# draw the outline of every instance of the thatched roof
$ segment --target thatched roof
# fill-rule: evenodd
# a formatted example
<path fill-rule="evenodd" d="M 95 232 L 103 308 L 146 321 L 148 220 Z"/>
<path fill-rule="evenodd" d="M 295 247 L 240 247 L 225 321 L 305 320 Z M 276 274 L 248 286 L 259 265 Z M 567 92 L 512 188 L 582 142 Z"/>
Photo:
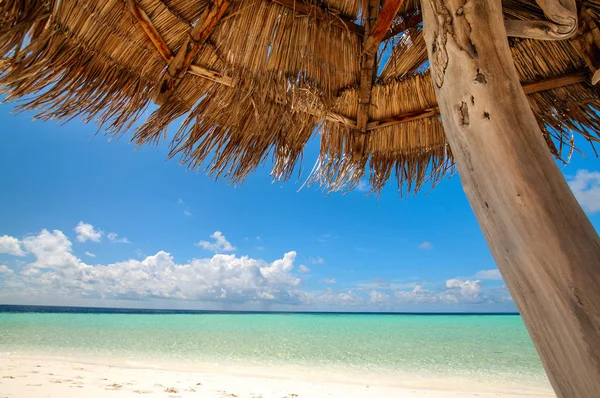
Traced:
<path fill-rule="evenodd" d="M 39 119 L 80 117 L 98 122 L 108 133 L 119 134 L 135 128 L 133 139 L 139 144 L 157 143 L 171 136 L 171 153 L 192 168 L 207 167 L 210 174 L 239 182 L 272 154 L 274 179 L 288 179 L 301 157 L 304 145 L 314 134 L 321 134 L 321 153 L 310 179 L 333 189 L 350 189 L 366 174 L 377 191 L 394 175 L 401 189 L 416 190 L 428 179 L 436 181 L 452 167 L 453 161 L 439 116 L 434 89 L 427 70 L 427 53 L 421 30 L 419 1 L 404 0 L 380 48 L 381 70 L 368 85 L 370 100 L 364 132 L 357 128 L 359 108 L 365 30 L 369 28 L 367 0 L 231 0 L 63 0 L 0 0 L 0 81 L 8 100 L 23 100 L 20 109 L 37 110 Z M 590 71 L 574 40 L 548 41 L 509 38 L 518 73 L 552 153 L 568 156 L 573 144 L 573 131 L 590 141 L 599 140 L 600 89 L 590 83 Z M 504 0 L 505 16 L 511 19 L 545 18 L 533 0 Z M 586 0 L 582 4 L 595 21 L 600 15 L 600 0 Z M 166 135 L 166 127 L 181 116 L 185 120 L 175 135 Z M 159 105 L 148 119 L 140 120 L 153 100 Z"/>

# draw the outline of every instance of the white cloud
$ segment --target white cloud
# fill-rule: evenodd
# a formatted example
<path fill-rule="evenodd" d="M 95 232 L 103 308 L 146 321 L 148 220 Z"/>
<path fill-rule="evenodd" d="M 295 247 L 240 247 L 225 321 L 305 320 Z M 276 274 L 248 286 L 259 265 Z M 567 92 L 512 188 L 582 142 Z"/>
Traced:
<path fill-rule="evenodd" d="M 299 268 L 299 272 L 304 273 L 308 273 L 310 272 L 310 268 L 308 268 L 308 267 L 304 265 L 300 265 Z"/>
<path fill-rule="evenodd" d="M 117 233 L 111 232 L 107 234 L 107 237 L 111 242 L 116 243 L 130 243 L 128 239 L 128 238 L 125 237 L 119 238 Z"/>
<path fill-rule="evenodd" d="M 34 273 L 38 273 L 40 269 L 48 269 L 61 271 L 67 269 L 73 269 L 78 267 L 83 263 L 79 259 L 72 254 L 72 244 L 62 231 L 56 230 L 50 232 L 44 228 L 38 235 L 29 236 L 22 240 L 23 247 L 35 256 L 35 261 L 29 264 L 25 270 Z"/>
<path fill-rule="evenodd" d="M 178 204 L 183 204 L 183 199 L 182 198 L 178 198 L 177 203 Z"/>
<path fill-rule="evenodd" d="M 484 270 L 478 271 L 475 275 L 475 277 L 480 279 L 495 280 L 502 280 L 502 277 L 499 270 L 497 269 L 492 269 L 490 270 Z"/>
<path fill-rule="evenodd" d="M 0 275 L 11 275 L 14 273 L 13 270 L 12 270 L 5 265 L 0 265 Z"/>
<path fill-rule="evenodd" d="M 210 258 L 192 260 L 186 263 L 177 263 L 169 253 L 161 251 L 140 261 L 132 259 L 111 264 L 94 266 L 87 264 L 73 254 L 71 241 L 60 231 L 43 230 L 37 235 L 30 236 L 23 240 L 23 247 L 35 256 L 35 260 L 24 266 L 18 276 L 20 282 L 28 287 L 29 293 L 40 296 L 45 294 L 64 297 L 95 298 L 129 300 L 152 299 L 169 299 L 214 301 L 226 298 L 230 302 L 248 302 L 264 300 L 281 303 L 298 303 L 303 294 L 300 290 L 301 280 L 292 274 L 296 255 L 293 250 L 271 263 L 243 256 L 216 254 Z M 8 268 L 1 271 L 6 274 L 14 271 Z M 11 293 L 0 287 L 0 291 Z"/>
<path fill-rule="evenodd" d="M 4 236 L 0 236 L 0 254 L 7 254 L 15 256 L 24 256 L 25 254 L 21 249 L 20 244 L 18 239 L 14 237 L 6 235 L 2 235 Z"/>
<path fill-rule="evenodd" d="M 77 240 L 80 242 L 84 242 L 88 241 L 99 242 L 101 239 L 103 233 L 102 231 L 98 231 L 94 229 L 93 225 L 80 221 L 78 225 L 76 226 L 75 230 L 77 234 Z"/>
<path fill-rule="evenodd" d="M 185 216 L 191 217 L 192 215 L 193 214 L 189 211 L 188 210 L 184 210 L 183 213 Z"/>
<path fill-rule="evenodd" d="M 177 300 L 193 306 L 220 305 L 226 304 L 241 309 L 274 305 L 287 308 L 312 309 L 327 307 L 340 310 L 351 307 L 357 310 L 365 310 L 383 305 L 390 309 L 402 308 L 406 304 L 420 304 L 414 309 L 419 310 L 429 305 L 439 305 L 452 310 L 454 305 L 510 303 L 510 295 L 505 287 L 484 288 L 480 280 L 449 279 L 436 288 L 400 280 L 385 281 L 380 279 L 356 284 L 344 292 L 330 287 L 323 290 L 304 290 L 299 273 L 306 273 L 311 270 L 303 264 L 295 268 L 296 252 L 290 251 L 277 260 L 270 262 L 245 256 L 218 253 L 206 258 L 177 262 L 171 254 L 159 250 L 155 255 L 145 256 L 140 250 L 136 251 L 140 259 L 130 259 L 108 264 L 89 265 L 73 253 L 73 244 L 61 230 L 43 230 L 37 234 L 30 235 L 18 242 L 23 253 L 31 254 L 33 258 L 0 265 L 0 295 L 3 299 L 46 302 L 50 299 L 72 304 L 101 305 L 112 300 L 127 305 L 137 306 L 162 300 Z M 336 285 L 336 278 L 326 278 L 321 282 Z M 217 245 L 218 239 L 214 236 L 212 245 Z"/>
<path fill-rule="evenodd" d="M 312 264 L 324 264 L 325 262 L 323 258 L 322 257 L 319 257 L 315 258 L 311 258 L 310 260 Z"/>
<path fill-rule="evenodd" d="M 362 178 L 356 186 L 355 189 L 360 192 L 367 192 L 370 190 L 370 186 L 368 182 L 363 179 Z"/>
<path fill-rule="evenodd" d="M 451 279 L 446 281 L 446 287 L 449 289 L 457 289 L 460 294 L 463 298 L 476 299 L 481 291 L 481 282 L 478 280 L 473 280 L 475 281 L 467 280 Z"/>
<path fill-rule="evenodd" d="M 86 251 L 85 254 L 86 255 L 90 257 L 96 257 L 96 255 L 88 251 Z"/>
<path fill-rule="evenodd" d="M 478 279 L 474 281 L 468 280 L 451 279 L 446 281 L 445 288 L 439 291 L 434 291 L 425 289 L 420 285 L 415 286 L 411 291 L 397 291 L 395 294 L 396 299 L 402 303 L 417 303 L 424 304 L 439 303 L 452 304 L 469 303 L 473 304 L 487 302 L 502 301 L 504 300 L 498 300 L 486 294 L 482 295 L 482 288 L 481 283 Z"/>
<path fill-rule="evenodd" d="M 324 291 L 311 295 L 306 298 L 306 301 L 317 305 L 321 305 L 345 307 L 352 307 L 364 305 L 366 303 L 366 299 L 355 292 L 351 290 L 343 292 L 336 292 L 332 289 L 328 289 Z"/>
<path fill-rule="evenodd" d="M 225 236 L 219 231 L 215 231 L 210 237 L 214 240 L 214 242 L 204 241 L 198 241 L 197 245 L 207 250 L 215 252 L 229 252 L 237 250 L 230 242 L 226 240 Z"/>
<path fill-rule="evenodd" d="M 401 303 L 437 303 L 441 301 L 443 296 L 442 294 L 425 289 L 423 289 L 421 285 L 417 285 L 410 291 L 399 291 L 395 292 L 395 296 L 397 300 Z"/>
<path fill-rule="evenodd" d="M 419 249 L 425 250 L 429 250 L 433 249 L 433 244 L 431 242 L 425 241 L 419 245 Z"/>
<path fill-rule="evenodd" d="M 380 278 L 374 278 L 373 280 L 365 282 L 359 282 L 356 287 L 361 290 L 379 289 L 383 288 L 393 290 L 400 290 L 417 287 L 418 283 L 414 281 L 400 280 L 387 280 Z"/>
<path fill-rule="evenodd" d="M 575 196 L 585 211 L 592 214 L 600 211 L 600 171 L 590 171 L 583 169 L 578 171 L 574 177 L 568 181 L 568 183 Z"/>
<path fill-rule="evenodd" d="M 388 294 L 378 291 L 373 290 L 369 292 L 370 301 L 373 303 L 385 303 L 389 302 L 390 298 Z"/>

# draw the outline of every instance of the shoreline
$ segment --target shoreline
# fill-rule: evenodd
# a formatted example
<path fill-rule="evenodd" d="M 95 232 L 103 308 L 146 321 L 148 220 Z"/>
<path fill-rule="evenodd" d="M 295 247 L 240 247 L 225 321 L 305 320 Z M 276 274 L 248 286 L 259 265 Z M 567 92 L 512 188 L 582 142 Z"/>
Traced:
<path fill-rule="evenodd" d="M 410 398 L 473 397 L 485 398 L 556 397 L 549 387 L 479 383 L 455 379 L 430 379 L 413 375 L 407 375 L 399 380 L 384 377 L 364 376 L 358 379 L 335 371 L 324 374 L 318 370 L 310 373 L 305 370 L 274 367 L 258 368 L 228 365 L 218 366 L 193 366 L 163 362 L 144 362 L 125 359 L 55 357 L 46 355 L 1 354 L 0 359 L 0 398 L 37 398 L 43 392 L 47 398 L 77 397 L 95 398 L 136 396 L 140 394 L 155 394 L 166 397 L 189 397 L 196 396 L 221 398 L 225 397 L 256 398 L 339 397 L 349 398 L 393 396 Z"/>

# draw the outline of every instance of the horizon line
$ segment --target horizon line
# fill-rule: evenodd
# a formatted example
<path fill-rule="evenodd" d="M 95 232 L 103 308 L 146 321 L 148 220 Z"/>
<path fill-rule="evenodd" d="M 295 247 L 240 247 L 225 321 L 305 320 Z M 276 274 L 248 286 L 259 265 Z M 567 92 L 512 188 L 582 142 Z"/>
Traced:
<path fill-rule="evenodd" d="M 520 315 L 520 312 L 473 312 L 451 311 L 444 312 L 392 311 L 297 311 L 290 310 L 286 311 L 252 310 L 212 310 L 190 309 L 143 308 L 109 307 L 69 306 L 4 304 L 0 304 L 0 312 L 17 313 L 37 312 L 42 313 L 79 313 L 148 314 L 208 314 L 278 314 L 337 315 Z"/>

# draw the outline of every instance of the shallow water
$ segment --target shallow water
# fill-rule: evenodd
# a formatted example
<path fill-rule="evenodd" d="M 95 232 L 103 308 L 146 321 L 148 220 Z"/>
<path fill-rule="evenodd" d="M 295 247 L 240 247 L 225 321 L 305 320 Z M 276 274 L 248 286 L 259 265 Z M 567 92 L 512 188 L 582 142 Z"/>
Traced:
<path fill-rule="evenodd" d="M 462 378 L 475 381 L 506 380 L 515 383 L 547 383 L 543 369 L 521 319 L 518 315 L 327 315 L 301 314 L 152 314 L 0 313 L 0 353 L 35 354 L 62 356 L 116 358 L 137 361 L 171 361 L 219 365 L 284 366 L 323 368 L 342 371 L 365 372 L 388 375 L 406 373 L 435 377 Z"/>

